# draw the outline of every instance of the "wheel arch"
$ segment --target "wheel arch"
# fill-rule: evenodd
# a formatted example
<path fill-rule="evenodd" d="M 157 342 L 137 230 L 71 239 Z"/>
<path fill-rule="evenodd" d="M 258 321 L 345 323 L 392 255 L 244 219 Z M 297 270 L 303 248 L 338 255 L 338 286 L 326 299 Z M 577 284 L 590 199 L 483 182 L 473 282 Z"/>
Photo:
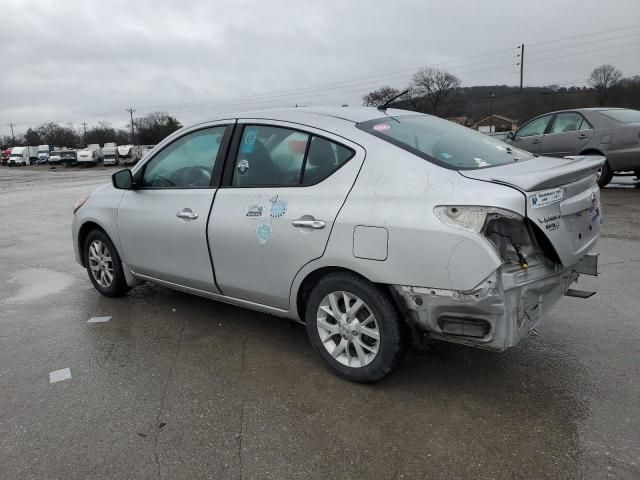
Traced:
<path fill-rule="evenodd" d="M 604 156 L 606 159 L 606 156 L 602 151 L 598 149 L 593 147 L 589 147 L 580 152 L 579 155 L 592 155 L 597 154 L 595 155 Z"/>
<path fill-rule="evenodd" d="M 398 308 L 395 298 L 394 298 L 388 285 L 375 282 L 370 279 L 365 275 L 355 270 L 345 267 L 332 265 L 319 267 L 308 273 L 300 283 L 295 295 L 295 304 L 294 309 L 299 319 L 303 324 L 305 321 L 305 312 L 307 301 L 312 290 L 320 281 L 323 278 L 330 274 L 337 273 L 347 273 L 366 281 L 380 288 L 381 292 L 386 295 L 395 307 Z"/>
<path fill-rule="evenodd" d="M 84 246 L 86 239 L 90 232 L 94 230 L 98 230 L 102 232 L 113 241 L 109 235 L 103 227 L 94 221 L 90 220 L 82 224 L 78 231 L 78 235 L 77 239 L 78 243 L 78 250 L 81 254 L 80 257 L 82 262 L 82 266 L 86 267 L 84 255 Z"/>

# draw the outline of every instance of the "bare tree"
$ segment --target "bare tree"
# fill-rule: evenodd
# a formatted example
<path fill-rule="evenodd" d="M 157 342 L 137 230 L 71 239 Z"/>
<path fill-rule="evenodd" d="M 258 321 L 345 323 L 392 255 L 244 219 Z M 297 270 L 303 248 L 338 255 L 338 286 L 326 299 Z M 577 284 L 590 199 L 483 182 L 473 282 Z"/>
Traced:
<path fill-rule="evenodd" d="M 364 107 L 365 106 L 378 106 L 383 104 L 390 99 L 398 95 L 401 92 L 397 89 L 389 86 L 384 86 L 380 88 L 373 91 L 362 97 Z"/>
<path fill-rule="evenodd" d="M 614 67 L 613 65 L 607 64 L 603 64 L 593 70 L 589 78 L 588 82 L 591 87 L 595 89 L 598 95 L 598 99 L 600 106 L 603 106 L 608 98 L 612 88 L 619 84 L 622 78 L 622 72 Z"/>
<path fill-rule="evenodd" d="M 426 97 L 431 108 L 431 112 L 436 116 L 446 100 L 455 94 L 461 83 L 458 77 L 446 71 L 435 68 L 425 67 L 414 74 L 411 85 L 412 89 L 412 96 L 417 96 Z"/>

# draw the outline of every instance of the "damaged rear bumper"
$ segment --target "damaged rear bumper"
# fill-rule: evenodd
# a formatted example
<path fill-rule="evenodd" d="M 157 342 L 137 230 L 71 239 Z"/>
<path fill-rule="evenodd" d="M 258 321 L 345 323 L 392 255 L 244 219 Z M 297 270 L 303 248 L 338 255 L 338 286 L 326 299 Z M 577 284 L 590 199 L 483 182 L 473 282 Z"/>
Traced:
<path fill-rule="evenodd" d="M 417 328 L 428 333 L 429 337 L 494 350 L 502 351 L 516 345 L 521 339 L 526 338 L 545 316 L 550 309 L 565 293 L 571 284 L 576 281 L 580 273 L 591 273 L 590 269 L 583 268 L 582 261 L 572 267 L 566 268 L 541 262 L 524 269 L 516 265 L 503 265 L 473 290 L 463 292 L 459 291 L 396 285 L 392 286 L 399 305 Z M 587 262 L 594 262 L 591 254 Z"/>

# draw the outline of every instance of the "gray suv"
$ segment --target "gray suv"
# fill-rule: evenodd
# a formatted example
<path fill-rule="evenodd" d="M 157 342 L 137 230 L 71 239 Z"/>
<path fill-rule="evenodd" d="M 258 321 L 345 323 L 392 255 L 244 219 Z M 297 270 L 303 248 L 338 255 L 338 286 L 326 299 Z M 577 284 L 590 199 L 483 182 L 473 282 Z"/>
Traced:
<path fill-rule="evenodd" d="M 602 187 L 609 183 L 615 172 L 634 171 L 636 176 L 640 176 L 640 111 L 620 108 L 606 108 L 586 108 L 553 112 L 539 116 L 524 124 L 521 128 L 507 136 L 506 142 L 535 154 L 558 157 L 574 155 L 592 155 L 605 156 L 607 160 L 599 174 L 598 183 Z"/>

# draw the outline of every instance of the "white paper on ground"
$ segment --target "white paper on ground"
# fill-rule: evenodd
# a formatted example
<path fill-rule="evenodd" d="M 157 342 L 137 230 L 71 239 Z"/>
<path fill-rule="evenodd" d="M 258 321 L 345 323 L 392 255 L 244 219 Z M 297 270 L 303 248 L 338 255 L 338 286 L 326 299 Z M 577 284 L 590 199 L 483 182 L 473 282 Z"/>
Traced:
<path fill-rule="evenodd" d="M 66 368 L 54 371 L 53 371 L 49 373 L 49 377 L 50 383 L 54 383 L 62 381 L 71 379 L 72 378 L 70 368 Z"/>
<path fill-rule="evenodd" d="M 93 317 L 88 320 L 87 323 L 96 323 L 107 322 L 113 317 L 109 316 L 101 316 L 97 317 Z"/>

